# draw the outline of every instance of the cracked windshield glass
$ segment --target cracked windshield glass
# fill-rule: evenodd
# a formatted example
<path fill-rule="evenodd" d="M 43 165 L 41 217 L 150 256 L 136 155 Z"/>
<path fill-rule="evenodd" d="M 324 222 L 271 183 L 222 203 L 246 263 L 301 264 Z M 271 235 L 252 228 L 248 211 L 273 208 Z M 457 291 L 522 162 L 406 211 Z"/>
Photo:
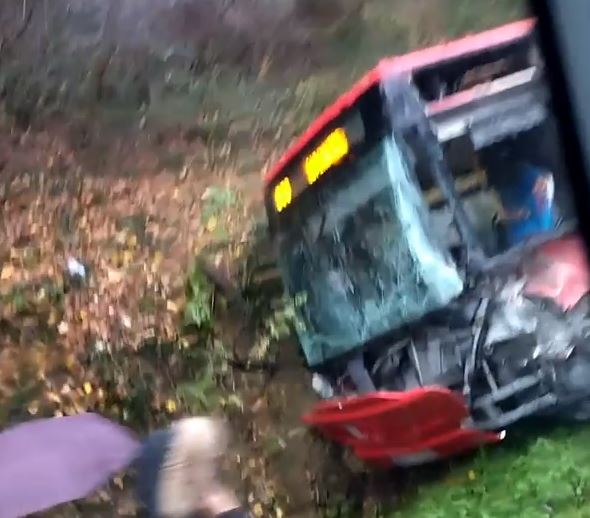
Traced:
<path fill-rule="evenodd" d="M 334 181 L 310 194 L 297 209 L 296 215 L 279 229 L 280 260 L 290 292 L 294 294 L 300 319 L 298 331 L 308 360 L 312 365 L 337 356 L 390 330 L 398 328 L 448 303 L 462 291 L 462 280 L 452 262 L 430 229 L 428 209 L 414 175 L 393 137 L 384 137 L 350 164 L 342 166 L 331 172 L 335 176 Z"/>

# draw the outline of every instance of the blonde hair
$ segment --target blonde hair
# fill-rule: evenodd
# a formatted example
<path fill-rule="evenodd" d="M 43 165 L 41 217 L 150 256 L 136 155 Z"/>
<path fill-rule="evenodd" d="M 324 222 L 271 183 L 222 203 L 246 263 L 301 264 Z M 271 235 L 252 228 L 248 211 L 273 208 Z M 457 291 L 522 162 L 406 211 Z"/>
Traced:
<path fill-rule="evenodd" d="M 165 460 L 161 468 L 157 491 L 157 501 L 160 514 L 168 518 L 182 518 L 203 508 L 207 494 L 201 494 L 216 486 L 217 471 L 219 458 L 225 453 L 229 438 L 226 425 L 223 421 L 208 417 L 194 417 L 180 420 L 171 426 L 172 438 Z"/>

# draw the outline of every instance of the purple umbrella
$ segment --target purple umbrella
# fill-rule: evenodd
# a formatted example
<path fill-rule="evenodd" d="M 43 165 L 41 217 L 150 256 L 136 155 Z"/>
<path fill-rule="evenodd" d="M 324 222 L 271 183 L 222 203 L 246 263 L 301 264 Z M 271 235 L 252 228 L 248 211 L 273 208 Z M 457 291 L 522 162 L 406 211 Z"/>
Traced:
<path fill-rule="evenodd" d="M 66 417 L 36 420 L 21 424 L 0 433 L 0 518 L 16 518 L 44 510 L 59 504 L 85 497 L 107 482 L 110 477 L 130 464 L 138 451 L 139 443 L 128 430 L 95 414 L 88 413 Z"/>

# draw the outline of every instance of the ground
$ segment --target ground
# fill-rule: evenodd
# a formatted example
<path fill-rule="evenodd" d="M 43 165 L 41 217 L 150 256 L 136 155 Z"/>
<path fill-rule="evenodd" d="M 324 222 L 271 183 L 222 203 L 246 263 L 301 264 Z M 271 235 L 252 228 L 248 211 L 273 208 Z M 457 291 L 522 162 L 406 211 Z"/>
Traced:
<path fill-rule="evenodd" d="M 286 309 L 271 302 L 276 287 L 252 261 L 263 223 L 261 173 L 321 108 L 379 58 L 519 17 L 519 5 L 509 0 L 491 0 L 476 6 L 472 0 L 371 0 L 352 13 L 300 12 L 307 20 L 308 41 L 297 48 L 297 60 L 287 60 L 283 49 L 258 53 L 244 65 L 230 52 L 224 61 L 167 77 L 167 94 L 146 105 L 108 104 L 64 110 L 39 118 L 8 102 L 0 127 L 0 426 L 45 415 L 63 415 L 89 410 L 102 412 L 144 434 L 182 415 L 210 412 L 228 416 L 235 440 L 226 471 L 255 516 L 297 517 L 342 516 L 504 516 L 519 511 L 525 516 L 583 516 L 590 473 L 582 465 L 588 432 L 553 432 L 541 439 L 520 439 L 468 461 L 422 473 L 368 473 L 345 453 L 321 441 L 302 426 L 299 416 L 317 400 L 295 339 L 286 336 Z M 90 499 L 54 510 L 48 516 L 134 516 L 137 511 L 130 493 L 131 479 L 123 474 Z M 74 273 L 83 266 L 83 279 Z"/>

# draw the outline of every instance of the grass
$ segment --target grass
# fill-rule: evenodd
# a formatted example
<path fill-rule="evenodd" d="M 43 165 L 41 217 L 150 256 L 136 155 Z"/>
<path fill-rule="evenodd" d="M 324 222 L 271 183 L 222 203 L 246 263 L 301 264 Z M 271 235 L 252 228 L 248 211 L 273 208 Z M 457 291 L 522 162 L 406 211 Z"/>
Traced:
<path fill-rule="evenodd" d="M 460 518 L 501 518 L 515 516 L 526 518 L 543 518 L 547 517 L 578 518 L 590 517 L 590 427 L 575 427 L 553 431 L 538 437 L 533 433 L 508 437 L 504 445 L 494 449 L 487 449 L 478 454 L 472 461 L 452 468 L 443 480 L 421 488 L 398 510 L 390 515 L 391 518 Z"/>

